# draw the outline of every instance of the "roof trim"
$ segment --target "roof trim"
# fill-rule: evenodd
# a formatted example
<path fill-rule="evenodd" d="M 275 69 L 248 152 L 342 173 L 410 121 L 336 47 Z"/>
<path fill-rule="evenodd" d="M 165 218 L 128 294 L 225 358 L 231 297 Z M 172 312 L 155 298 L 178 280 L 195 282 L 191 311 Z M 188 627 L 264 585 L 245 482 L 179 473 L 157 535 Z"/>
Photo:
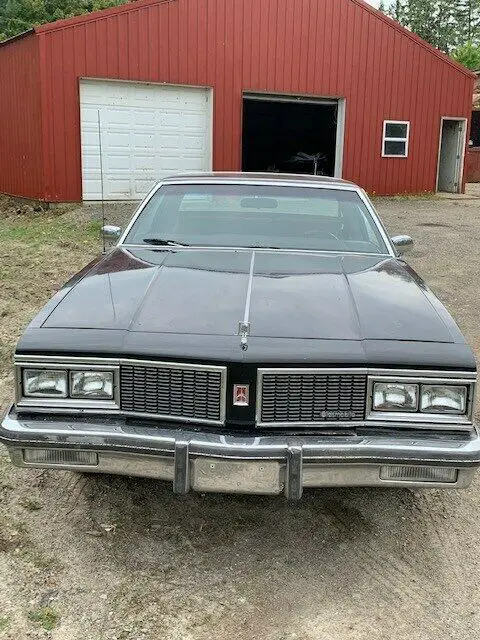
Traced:
<path fill-rule="evenodd" d="M 139 10 L 149 6 L 176 2 L 179 0 L 129 0 L 125 4 L 72 17 L 41 25 L 34 28 L 36 34 L 41 34 L 59 30 L 87 22 L 93 22 L 105 19 L 112 16 Z"/>
<path fill-rule="evenodd" d="M 34 28 L 31 28 L 27 30 L 16 35 L 6 39 L 2 41 L 0 41 L 0 47 L 7 45 L 13 42 L 34 34 L 35 30 Z"/>
<path fill-rule="evenodd" d="M 215 171 L 211 172 L 196 172 L 190 173 L 174 174 L 161 178 L 157 184 L 189 183 L 197 182 L 235 182 L 244 183 L 267 182 L 274 184 L 281 183 L 302 184 L 307 183 L 313 185 L 340 185 L 352 187 L 359 189 L 358 185 L 346 180 L 329 176 L 321 176 L 309 174 L 293 174 L 289 173 L 257 172 L 225 171 Z"/>
<path fill-rule="evenodd" d="M 451 57 L 441 51 L 426 41 L 416 34 L 404 27 L 398 22 L 372 6 L 364 0 L 348 0 L 350 1 L 372 14 L 394 29 L 425 49 L 442 61 L 448 64 L 468 77 L 474 78 L 476 74 L 451 58 Z"/>

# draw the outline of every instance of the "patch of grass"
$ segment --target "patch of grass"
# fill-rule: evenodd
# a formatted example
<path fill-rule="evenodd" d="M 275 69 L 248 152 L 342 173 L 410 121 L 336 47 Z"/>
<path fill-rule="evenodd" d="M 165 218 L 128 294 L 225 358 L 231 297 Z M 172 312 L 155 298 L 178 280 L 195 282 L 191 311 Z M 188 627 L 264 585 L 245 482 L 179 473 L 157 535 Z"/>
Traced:
<path fill-rule="evenodd" d="M 38 569 L 44 571 L 52 570 L 53 568 L 57 567 L 58 563 L 57 559 L 51 556 L 49 556 L 38 550 L 29 548 L 23 550 L 21 555 L 26 562 L 28 562 Z"/>
<path fill-rule="evenodd" d="M 23 536 L 27 534 L 28 530 L 28 528 L 25 522 L 16 520 L 12 521 L 11 525 L 15 531 L 19 534 Z"/>
<path fill-rule="evenodd" d="M 28 538 L 24 527 L 24 523 L 16 520 L 5 513 L 0 514 L 0 552 L 9 553 L 13 552 L 17 548 L 22 548 L 27 544 Z"/>
<path fill-rule="evenodd" d="M 28 612 L 28 616 L 29 620 L 39 623 L 43 628 L 44 630 L 49 631 L 53 630 L 57 625 L 60 619 L 59 614 L 50 606 L 46 606 Z"/>
<path fill-rule="evenodd" d="M 87 244 L 92 241 L 96 241 L 100 244 L 101 221 L 91 221 L 78 225 L 70 220 L 65 220 L 60 217 L 49 217 L 42 215 L 26 219 L 5 219 L 1 221 L 0 230 L 1 242 L 26 244 L 33 248 L 41 247 L 45 244 L 58 244 L 63 247 L 78 244 Z"/>
<path fill-rule="evenodd" d="M 10 618 L 7 616 L 0 616 L 0 632 L 5 631 L 10 627 Z"/>
<path fill-rule="evenodd" d="M 73 214 L 53 215 L 51 211 L 36 212 L 28 215 L 6 217 L 2 215 L 0 198 L 0 245 L 2 249 L 0 263 L 0 410 L 10 401 L 12 394 L 12 356 L 16 342 L 27 324 L 51 297 L 68 279 L 101 253 L 101 222 L 82 219 L 77 219 Z"/>
<path fill-rule="evenodd" d="M 25 508 L 27 510 L 32 512 L 42 510 L 43 506 L 38 500 L 30 498 L 26 498 L 20 501 L 21 506 Z"/>

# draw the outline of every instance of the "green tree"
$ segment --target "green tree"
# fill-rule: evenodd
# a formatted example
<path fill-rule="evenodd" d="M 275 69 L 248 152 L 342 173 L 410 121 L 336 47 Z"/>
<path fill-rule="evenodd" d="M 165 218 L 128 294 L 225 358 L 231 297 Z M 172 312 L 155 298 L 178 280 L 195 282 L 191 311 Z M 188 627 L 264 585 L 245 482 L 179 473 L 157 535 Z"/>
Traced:
<path fill-rule="evenodd" d="M 382 10 L 393 18 L 399 22 L 403 24 L 407 18 L 407 0 L 394 0 L 389 3 L 387 9 L 382 1 Z"/>
<path fill-rule="evenodd" d="M 452 54 L 452 58 L 464 66 L 470 69 L 475 71 L 480 70 L 480 46 L 476 45 L 469 41 L 468 43 L 457 48 Z"/>
<path fill-rule="evenodd" d="M 464 45 L 469 43 L 476 44 L 480 44 L 480 0 L 458 0 L 458 9 L 459 25 L 461 29 L 462 41 Z"/>
<path fill-rule="evenodd" d="M 458 46 L 458 33 L 459 23 L 463 18 L 460 14 L 458 4 L 459 0 L 397 0 L 395 4 L 388 9 L 388 14 L 409 29 L 436 47 L 447 52 Z"/>
<path fill-rule="evenodd" d="M 0 40 L 11 37 L 40 24 L 74 16 L 109 7 L 123 4 L 129 0 L 0 0 Z"/>

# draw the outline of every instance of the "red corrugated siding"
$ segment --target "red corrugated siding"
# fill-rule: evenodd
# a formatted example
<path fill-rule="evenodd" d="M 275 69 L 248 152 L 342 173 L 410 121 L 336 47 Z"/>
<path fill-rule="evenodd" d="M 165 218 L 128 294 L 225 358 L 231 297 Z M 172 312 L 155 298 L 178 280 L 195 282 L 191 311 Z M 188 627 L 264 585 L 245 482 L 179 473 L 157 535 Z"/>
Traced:
<path fill-rule="evenodd" d="M 40 93 L 38 39 L 32 34 L 0 47 L 0 192 L 38 199 L 44 198 L 41 125 Z"/>
<path fill-rule="evenodd" d="M 480 148 L 470 148 L 467 153 L 466 172 L 466 178 L 468 182 L 480 183 Z"/>
<path fill-rule="evenodd" d="M 210 86 L 214 87 L 214 169 L 237 170 L 241 165 L 242 91 L 262 91 L 346 98 L 346 123 L 343 177 L 356 181 L 368 190 L 383 194 L 435 190 L 441 116 L 470 117 L 473 79 L 430 49 L 425 44 L 358 0 L 175 0 L 158 2 L 140 2 L 84 18 L 69 20 L 38 29 L 43 77 L 42 92 L 46 194 L 50 200 L 78 200 L 81 196 L 80 136 L 78 83 L 81 76 Z M 383 119 L 411 120 L 411 143 L 409 159 L 388 159 L 380 157 Z"/>

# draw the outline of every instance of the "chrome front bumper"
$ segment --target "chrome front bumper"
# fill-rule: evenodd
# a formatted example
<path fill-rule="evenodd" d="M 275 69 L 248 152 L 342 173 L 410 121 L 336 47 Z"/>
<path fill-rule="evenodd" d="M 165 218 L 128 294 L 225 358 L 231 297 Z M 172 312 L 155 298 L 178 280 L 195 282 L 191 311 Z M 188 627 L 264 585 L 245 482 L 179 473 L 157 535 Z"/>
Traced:
<path fill-rule="evenodd" d="M 118 418 L 19 415 L 13 407 L 4 417 L 0 427 L 0 440 L 7 448 L 14 464 L 21 467 L 52 468 L 98 473 L 111 473 L 167 480 L 173 483 L 173 490 L 179 494 L 190 491 L 262 494 L 284 494 L 289 498 L 300 498 L 304 488 L 346 486 L 390 486 L 463 488 L 469 485 L 480 462 L 480 434 L 475 426 L 470 433 L 453 434 L 429 432 L 410 434 L 406 431 L 363 435 L 301 435 L 232 436 L 195 430 L 189 424 L 183 429 L 157 423 L 147 426 L 143 423 Z M 49 451 L 52 462 L 28 462 L 32 452 Z M 451 473 L 449 481 L 436 481 L 437 474 L 443 469 Z M 88 451 L 90 462 L 82 461 L 75 453 Z M 422 467 L 428 471 L 429 480 L 423 479 Z M 411 471 L 408 479 L 401 474 L 403 469 Z"/>

